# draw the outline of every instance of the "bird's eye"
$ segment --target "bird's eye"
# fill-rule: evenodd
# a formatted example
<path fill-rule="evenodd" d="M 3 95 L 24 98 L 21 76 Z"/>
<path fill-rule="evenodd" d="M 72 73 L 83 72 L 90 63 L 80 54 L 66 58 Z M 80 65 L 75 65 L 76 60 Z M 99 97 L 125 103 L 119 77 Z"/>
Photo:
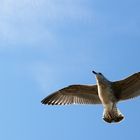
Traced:
<path fill-rule="evenodd" d="M 101 75 L 102 75 L 102 73 L 98 73 Z"/>

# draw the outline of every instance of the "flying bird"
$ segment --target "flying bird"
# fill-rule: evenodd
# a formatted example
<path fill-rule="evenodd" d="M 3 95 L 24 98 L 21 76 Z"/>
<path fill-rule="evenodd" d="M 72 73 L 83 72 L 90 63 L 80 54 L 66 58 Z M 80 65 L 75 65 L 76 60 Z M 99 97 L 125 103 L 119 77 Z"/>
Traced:
<path fill-rule="evenodd" d="M 122 80 L 113 82 L 109 81 L 102 73 L 98 73 L 94 71 L 91 71 L 95 74 L 97 85 L 71 85 L 62 89 L 59 90 L 53 93 L 42 100 L 42 104 L 53 105 L 60 105 L 79 104 L 102 104 L 104 109 L 103 114 L 103 120 L 109 123 L 116 122 L 116 123 L 122 121 L 124 118 L 124 116 L 117 107 L 117 103 L 121 101 L 131 99 L 140 95 L 140 72 L 134 74 Z"/>

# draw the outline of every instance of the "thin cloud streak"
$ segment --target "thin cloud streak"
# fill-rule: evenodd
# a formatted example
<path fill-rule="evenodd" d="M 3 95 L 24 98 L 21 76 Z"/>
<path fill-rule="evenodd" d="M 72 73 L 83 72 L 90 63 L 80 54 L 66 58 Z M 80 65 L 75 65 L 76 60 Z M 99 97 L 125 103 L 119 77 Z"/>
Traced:
<path fill-rule="evenodd" d="M 69 1 L 71 0 L 66 1 L 62 0 L 58 2 L 54 0 L 46 0 L 48 1 L 42 0 L 39 1 L 35 0 L 29 0 L 31 1 L 26 0 L 22 1 L 14 0 L 9 0 L 5 1 L 1 1 L 0 12 L 0 17 L 1 19 L 0 24 L 0 28 L 1 32 L 0 34 L 1 42 L 9 44 L 15 46 L 21 43 L 25 46 L 28 44 L 28 46 L 30 46 L 34 43 L 39 44 L 45 41 L 49 44 L 55 40 L 55 31 L 51 31 L 52 27 L 62 25 L 65 21 L 74 23 L 77 22 L 81 22 L 92 21 L 93 18 L 92 13 L 84 4 L 85 3 L 81 4 L 79 0 L 75 1 Z M 19 48 L 22 45 L 18 45 Z"/>

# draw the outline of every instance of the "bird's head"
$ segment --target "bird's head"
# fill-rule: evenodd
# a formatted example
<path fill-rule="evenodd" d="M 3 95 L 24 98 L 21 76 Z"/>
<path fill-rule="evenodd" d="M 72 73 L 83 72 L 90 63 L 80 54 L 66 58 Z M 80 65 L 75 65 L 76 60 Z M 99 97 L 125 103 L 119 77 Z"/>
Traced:
<path fill-rule="evenodd" d="M 107 79 L 102 73 L 98 72 L 92 71 L 95 75 L 96 77 L 96 81 L 101 84 L 105 84 L 109 82 Z"/>

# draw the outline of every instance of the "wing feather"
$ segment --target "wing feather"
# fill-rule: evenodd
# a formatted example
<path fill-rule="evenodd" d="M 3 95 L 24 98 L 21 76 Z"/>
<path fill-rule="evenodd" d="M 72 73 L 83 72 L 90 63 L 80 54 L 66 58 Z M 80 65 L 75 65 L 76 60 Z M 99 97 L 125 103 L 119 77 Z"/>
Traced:
<path fill-rule="evenodd" d="M 54 105 L 76 104 L 101 104 L 101 102 L 98 96 L 97 86 L 95 85 L 90 86 L 88 85 L 73 85 L 69 86 L 60 90 L 59 90 L 48 96 L 41 101 L 43 104 Z"/>
<path fill-rule="evenodd" d="M 123 80 L 119 81 L 113 82 L 113 85 L 116 97 L 117 97 L 118 101 L 123 100 L 131 99 L 132 98 L 136 97 L 140 95 L 140 72 L 139 72 L 137 73 L 136 73 Z"/>

